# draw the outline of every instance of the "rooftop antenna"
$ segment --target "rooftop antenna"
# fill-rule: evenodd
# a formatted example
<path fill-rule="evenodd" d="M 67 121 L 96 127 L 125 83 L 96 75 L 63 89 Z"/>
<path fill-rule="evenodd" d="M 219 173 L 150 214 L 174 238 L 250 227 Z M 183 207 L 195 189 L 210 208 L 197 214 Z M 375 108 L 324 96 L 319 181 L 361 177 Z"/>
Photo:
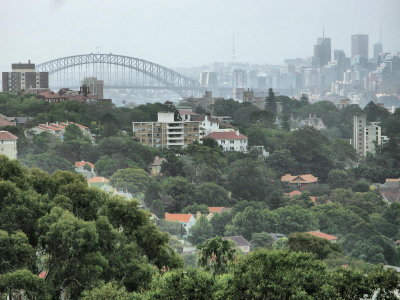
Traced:
<path fill-rule="evenodd" d="M 235 63 L 236 61 L 235 45 L 235 33 L 233 30 L 233 34 L 232 49 L 232 62 Z"/>
<path fill-rule="evenodd" d="M 382 45 L 382 22 L 380 22 L 380 34 L 379 41 Z"/>
<path fill-rule="evenodd" d="M 324 38 L 324 24 L 323 27 L 323 33 L 322 37 Z"/>

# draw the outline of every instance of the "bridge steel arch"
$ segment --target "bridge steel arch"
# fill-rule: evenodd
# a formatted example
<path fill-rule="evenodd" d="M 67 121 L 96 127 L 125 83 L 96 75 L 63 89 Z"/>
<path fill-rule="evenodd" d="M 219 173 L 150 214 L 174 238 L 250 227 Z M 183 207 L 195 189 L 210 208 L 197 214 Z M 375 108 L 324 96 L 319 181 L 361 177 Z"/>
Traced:
<path fill-rule="evenodd" d="M 89 54 L 70 56 L 56 59 L 39 64 L 36 65 L 36 71 L 41 72 L 47 72 L 50 74 L 76 66 L 91 64 L 109 64 L 116 65 L 135 70 L 153 78 L 164 85 L 166 89 L 173 90 L 181 96 L 186 97 L 204 92 L 204 90 L 198 81 L 189 78 L 175 71 L 155 63 L 138 58 L 120 55 L 116 55 L 111 53 L 107 54 L 94 54 Z"/>

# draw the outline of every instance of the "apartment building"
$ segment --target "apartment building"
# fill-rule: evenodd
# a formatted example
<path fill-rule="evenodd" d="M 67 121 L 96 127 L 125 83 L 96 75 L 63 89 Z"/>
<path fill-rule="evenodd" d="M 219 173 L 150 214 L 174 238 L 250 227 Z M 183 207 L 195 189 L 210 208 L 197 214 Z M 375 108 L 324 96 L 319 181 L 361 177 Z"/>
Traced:
<path fill-rule="evenodd" d="M 22 90 L 30 89 L 43 88 L 49 88 L 49 81 L 48 72 L 35 72 L 35 65 L 29 61 L 26 63 L 20 63 L 12 64 L 12 72 L 2 72 L 2 88 L 3 92 L 9 92 L 16 93 Z"/>
<path fill-rule="evenodd" d="M 196 121 L 190 121 L 186 120 L 182 121 L 175 120 L 173 112 L 159 112 L 157 122 L 133 122 L 133 134 L 141 144 L 154 147 L 184 147 L 196 141 L 200 142 L 200 122 Z"/>
<path fill-rule="evenodd" d="M 353 135 L 352 144 L 358 155 L 362 156 L 366 156 L 368 152 L 375 154 L 377 144 L 378 145 L 382 145 L 382 140 L 383 138 L 381 134 L 381 128 L 377 122 L 372 122 L 368 125 L 367 123 L 365 114 L 358 114 L 353 116 Z"/>

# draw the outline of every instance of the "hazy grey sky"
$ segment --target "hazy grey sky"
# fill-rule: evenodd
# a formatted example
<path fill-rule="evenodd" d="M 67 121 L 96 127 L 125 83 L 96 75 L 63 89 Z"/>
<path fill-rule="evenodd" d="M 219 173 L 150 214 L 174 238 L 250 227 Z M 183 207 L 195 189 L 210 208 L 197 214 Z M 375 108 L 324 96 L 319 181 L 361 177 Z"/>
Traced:
<path fill-rule="evenodd" d="M 32 60 L 37 63 L 60 57 L 100 51 L 126 55 L 147 59 L 169 67 L 186 66 L 195 66 L 216 61 L 230 61 L 232 54 L 232 33 L 235 31 L 237 61 L 280 64 L 284 58 L 306 57 L 311 56 L 316 38 L 322 35 L 322 26 L 325 25 L 325 36 L 332 38 L 332 49 L 344 49 L 346 54 L 350 54 L 350 35 L 356 33 L 366 33 L 370 35 L 370 46 L 379 39 L 379 23 L 382 22 L 384 51 L 400 52 L 400 0 L 141 0 L 0 0 L 0 69 L 4 71 L 8 70 L 12 62 Z"/>

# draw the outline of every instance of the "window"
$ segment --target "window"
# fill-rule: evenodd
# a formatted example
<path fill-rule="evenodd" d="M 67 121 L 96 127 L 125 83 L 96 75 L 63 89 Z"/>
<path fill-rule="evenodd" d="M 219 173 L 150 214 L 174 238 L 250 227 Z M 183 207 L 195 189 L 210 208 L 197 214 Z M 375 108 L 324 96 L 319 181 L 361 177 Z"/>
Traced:
<path fill-rule="evenodd" d="M 234 147 L 230 147 L 230 151 L 234 151 Z"/>
<path fill-rule="evenodd" d="M 225 140 L 221 140 L 221 144 L 225 144 Z"/>
<path fill-rule="evenodd" d="M 234 142 L 234 140 L 230 140 L 230 143 L 233 144 Z"/>

